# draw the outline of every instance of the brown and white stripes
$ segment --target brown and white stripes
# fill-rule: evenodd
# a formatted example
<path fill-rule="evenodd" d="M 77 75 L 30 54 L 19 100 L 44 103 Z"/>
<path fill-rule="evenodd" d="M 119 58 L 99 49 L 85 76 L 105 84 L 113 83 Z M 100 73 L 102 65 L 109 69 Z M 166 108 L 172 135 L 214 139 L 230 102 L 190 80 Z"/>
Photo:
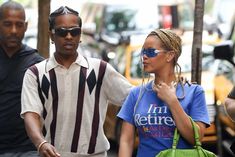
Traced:
<path fill-rule="evenodd" d="M 25 75 L 22 96 L 22 110 L 21 114 L 23 118 L 25 112 L 34 112 L 38 114 L 42 117 L 43 127 L 43 133 L 47 141 L 54 145 L 59 152 L 65 156 L 72 156 L 76 154 L 83 155 L 97 156 L 97 154 L 104 153 L 109 149 L 109 143 L 103 132 L 103 126 L 106 114 L 108 103 L 108 101 L 114 104 L 121 105 L 132 86 L 127 81 L 122 75 L 118 73 L 108 64 L 98 59 L 90 58 L 85 59 L 81 57 L 67 69 L 58 64 L 53 57 L 36 65 L 27 70 Z"/>

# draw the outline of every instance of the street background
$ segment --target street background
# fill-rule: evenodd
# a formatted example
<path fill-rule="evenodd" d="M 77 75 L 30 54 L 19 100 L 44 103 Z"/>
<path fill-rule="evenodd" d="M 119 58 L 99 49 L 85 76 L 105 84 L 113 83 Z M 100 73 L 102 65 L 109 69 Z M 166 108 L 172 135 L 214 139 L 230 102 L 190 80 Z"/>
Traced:
<path fill-rule="evenodd" d="M 94 4 L 92 0 L 51 0 L 51 12 L 61 6 L 68 6 L 79 12 L 83 22 L 83 31 L 82 42 L 79 47 L 78 51 L 88 56 L 100 58 L 110 63 L 117 70 L 125 76 L 132 84 L 137 85 L 141 84 L 141 71 L 139 57 L 139 53 L 144 40 L 149 31 L 155 28 L 171 28 L 177 32 L 181 37 L 183 41 L 182 55 L 179 60 L 182 70 L 182 74 L 190 80 L 192 68 L 192 46 L 194 19 L 194 1 L 190 0 L 147 0 L 139 2 L 131 0 L 94 0 L 100 5 Z M 203 147 L 207 148 L 213 151 L 221 157 L 229 157 L 233 156 L 229 150 L 230 145 L 235 136 L 235 124 L 229 119 L 224 110 L 223 105 L 223 101 L 232 87 L 235 83 L 234 45 L 235 37 L 234 29 L 235 27 L 235 0 L 205 0 L 205 4 L 203 21 L 202 52 L 202 79 L 201 84 L 205 91 L 208 108 L 212 125 L 207 129 L 205 137 L 203 140 Z M 120 126 L 121 122 L 116 117 L 119 108 L 110 103 L 107 114 L 106 122 L 104 126 L 105 133 L 111 142 L 111 149 L 108 153 L 110 157 L 116 157 L 118 148 L 117 144 L 120 134 Z M 38 4 L 36 0 L 17 0 L 26 7 L 26 14 L 29 25 L 25 37 L 24 42 L 28 44 L 33 48 L 37 48 L 38 14 Z M 54 45 L 50 44 L 48 54 L 52 55 L 54 51 Z M 129 15 L 134 15 L 128 20 Z M 226 45 L 222 47 L 218 47 L 218 45 Z M 0 0 L 1 4 L 5 0 Z M 133 6 L 139 7 L 137 10 Z M 136 145 L 139 145 L 137 140 Z"/>

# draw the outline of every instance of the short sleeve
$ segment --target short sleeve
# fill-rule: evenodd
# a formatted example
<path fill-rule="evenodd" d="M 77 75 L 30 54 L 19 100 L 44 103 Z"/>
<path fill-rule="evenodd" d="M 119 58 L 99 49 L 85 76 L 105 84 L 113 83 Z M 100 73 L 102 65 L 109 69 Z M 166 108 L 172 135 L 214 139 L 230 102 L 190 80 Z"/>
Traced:
<path fill-rule="evenodd" d="M 197 85 L 194 92 L 193 100 L 190 112 L 190 115 L 194 121 L 199 121 L 204 123 L 208 126 L 206 127 L 210 126 L 209 114 L 208 113 L 205 97 L 205 93 L 202 87 L 198 85 Z"/>
<path fill-rule="evenodd" d="M 127 79 L 113 68 L 108 62 L 107 65 L 106 70 L 103 82 L 103 88 L 108 99 L 112 104 L 119 105 L 119 106 L 123 104 L 123 103 L 130 91 L 133 86 L 129 83 Z"/>
<path fill-rule="evenodd" d="M 41 115 L 43 110 L 43 106 L 39 97 L 38 90 L 38 83 L 37 85 L 36 77 L 31 70 L 28 69 L 25 74 L 23 82 L 21 98 L 21 105 L 22 103 L 21 110 L 21 117 L 24 118 L 24 113 L 29 112 L 34 112 L 40 115 Z"/>
<path fill-rule="evenodd" d="M 134 109 L 136 101 L 136 95 L 135 97 L 134 92 L 132 89 L 131 91 L 127 97 L 120 110 L 117 116 L 127 122 L 133 125 L 135 125 L 134 120 L 133 113 L 134 115 Z"/>

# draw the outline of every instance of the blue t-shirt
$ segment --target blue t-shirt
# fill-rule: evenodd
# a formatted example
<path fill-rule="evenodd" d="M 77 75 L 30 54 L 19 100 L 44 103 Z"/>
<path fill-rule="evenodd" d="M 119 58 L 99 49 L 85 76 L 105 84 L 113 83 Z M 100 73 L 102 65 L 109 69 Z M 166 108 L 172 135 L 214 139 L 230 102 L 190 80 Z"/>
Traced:
<path fill-rule="evenodd" d="M 142 157 L 144 156 L 149 157 L 153 157 L 161 151 L 172 147 L 175 125 L 172 115 L 169 108 L 162 100 L 158 98 L 156 93 L 152 89 L 152 82 L 150 82 L 144 86 L 140 86 L 133 88 L 128 96 L 121 109 L 117 116 L 124 120 L 133 125 L 137 128 L 138 133 L 140 142 L 138 148 L 137 157 Z M 195 121 L 199 121 L 204 123 L 209 126 L 210 124 L 209 118 L 206 105 L 204 91 L 201 86 L 193 84 L 192 85 L 184 84 L 184 91 L 185 97 L 182 99 L 180 99 L 184 93 L 180 84 L 178 84 L 176 90 L 176 94 L 181 105 L 185 112 Z M 177 148 L 192 148 L 192 145 L 185 140 L 181 138 L 178 144 Z M 137 105 L 135 105 L 137 101 L 140 92 L 142 93 Z"/>

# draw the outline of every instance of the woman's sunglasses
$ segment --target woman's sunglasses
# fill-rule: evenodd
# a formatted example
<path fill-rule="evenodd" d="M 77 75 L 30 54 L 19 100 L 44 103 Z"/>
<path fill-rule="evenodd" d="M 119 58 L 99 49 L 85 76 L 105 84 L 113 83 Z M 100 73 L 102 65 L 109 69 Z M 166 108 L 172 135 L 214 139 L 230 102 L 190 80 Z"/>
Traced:
<path fill-rule="evenodd" d="M 75 37 L 81 34 L 81 28 L 79 27 L 65 28 L 61 27 L 61 28 L 52 29 L 52 33 L 58 36 L 62 37 L 66 37 L 69 32 L 71 36 Z"/>
<path fill-rule="evenodd" d="M 141 56 L 147 55 L 146 56 L 149 58 L 156 57 L 161 50 L 159 50 L 152 48 L 144 49 L 144 47 L 141 51 Z"/>

